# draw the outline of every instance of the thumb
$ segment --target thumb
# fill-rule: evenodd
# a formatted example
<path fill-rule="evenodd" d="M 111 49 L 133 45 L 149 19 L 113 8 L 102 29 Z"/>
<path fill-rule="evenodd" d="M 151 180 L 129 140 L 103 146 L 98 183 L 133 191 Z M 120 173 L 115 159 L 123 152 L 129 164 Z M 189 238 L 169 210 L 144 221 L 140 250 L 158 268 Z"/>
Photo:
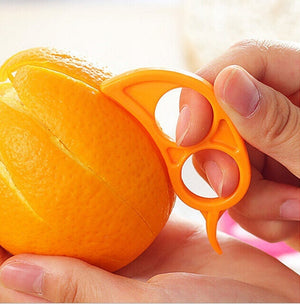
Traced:
<path fill-rule="evenodd" d="M 299 157 L 300 153 L 300 109 L 291 102 L 286 96 L 262 83 L 257 80 L 239 66 L 229 66 L 221 71 L 215 80 L 214 87 L 216 97 L 222 107 L 231 119 L 244 139 L 259 150 L 273 158 L 285 166 L 291 172 L 298 177 L 300 177 Z"/>
<path fill-rule="evenodd" d="M 120 276 L 106 271 L 77 259 L 65 257 L 48 256 L 44 256 L 28 254 L 21 254 L 13 257 L 7 260 L 0 268 L 0 283 L 7 291 L 10 296 L 9 290 L 19 291 L 30 296 L 30 300 L 34 296 L 52 302 L 145 302 L 149 298 L 151 289 L 152 298 L 156 296 L 156 288 L 151 288 L 150 284 Z"/>
<path fill-rule="evenodd" d="M 0 283 L 0 290 L 8 295 L 0 294 L 0 300 L 12 299 L 12 293 L 8 294 L 7 290 L 22 291 L 14 297 L 25 302 L 37 302 L 38 298 L 52 302 L 132 302 L 200 302 L 214 302 L 219 301 L 230 302 L 234 301 L 241 302 L 255 302 L 263 300 L 270 302 L 285 301 L 289 300 L 274 293 L 265 288 L 227 278 L 220 278 L 189 273 L 173 273 L 157 275 L 146 282 L 139 281 L 113 274 L 73 258 L 30 255 L 18 255 L 5 262 L 0 269 L 0 280 L 6 290 L 2 288 Z"/>

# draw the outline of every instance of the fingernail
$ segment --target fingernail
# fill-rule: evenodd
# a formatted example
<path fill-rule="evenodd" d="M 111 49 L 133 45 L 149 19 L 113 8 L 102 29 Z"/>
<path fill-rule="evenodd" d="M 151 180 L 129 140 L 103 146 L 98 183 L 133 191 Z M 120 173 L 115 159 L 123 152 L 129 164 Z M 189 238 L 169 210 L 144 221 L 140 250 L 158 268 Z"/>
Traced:
<path fill-rule="evenodd" d="M 24 263 L 20 262 L 14 262 L 6 265 L 1 269 L 0 274 L 0 281 L 5 287 L 26 293 L 35 294 L 42 294 L 42 285 L 44 274 L 44 272 L 42 268 L 38 266 Z"/>
<path fill-rule="evenodd" d="M 222 171 L 218 165 L 215 161 L 206 161 L 202 166 L 207 177 L 209 183 L 219 197 L 222 197 L 223 185 L 223 175 Z"/>
<path fill-rule="evenodd" d="M 178 119 L 176 133 L 177 140 L 176 141 L 178 145 L 181 145 L 183 142 L 190 128 L 190 124 L 191 112 L 188 106 L 184 106 L 181 110 Z"/>
<path fill-rule="evenodd" d="M 288 220 L 292 220 L 299 221 L 300 219 L 300 200 L 292 199 L 290 200 L 288 200 L 283 203 L 280 208 L 280 214 L 281 218 Z"/>
<path fill-rule="evenodd" d="M 234 68 L 228 75 L 224 85 L 223 92 L 221 92 L 221 99 L 230 106 L 241 115 L 245 117 L 249 117 L 254 112 L 257 107 L 260 97 L 259 91 L 248 74 L 244 71 L 238 68 Z"/>

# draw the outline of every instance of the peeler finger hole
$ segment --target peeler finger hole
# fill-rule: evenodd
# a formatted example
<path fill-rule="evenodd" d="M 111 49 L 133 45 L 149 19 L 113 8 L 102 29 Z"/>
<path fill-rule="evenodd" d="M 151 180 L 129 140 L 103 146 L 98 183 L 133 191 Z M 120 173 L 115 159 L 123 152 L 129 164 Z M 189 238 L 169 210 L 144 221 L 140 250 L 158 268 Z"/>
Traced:
<path fill-rule="evenodd" d="M 213 111 L 211 106 L 205 97 L 198 92 L 190 88 L 180 87 L 171 90 L 164 94 L 159 100 L 156 107 L 155 114 L 156 123 L 165 135 L 173 142 L 177 141 L 177 143 L 183 146 L 188 146 L 193 145 L 201 141 L 208 133 L 211 128 L 213 117 Z"/>
<path fill-rule="evenodd" d="M 235 160 L 229 155 L 222 151 L 213 149 L 208 149 L 200 151 L 193 155 L 193 165 L 197 172 L 205 178 L 210 184 L 217 193 L 219 197 L 225 197 L 230 196 L 234 192 L 238 185 L 239 181 L 239 169 L 237 164 Z"/>
<path fill-rule="evenodd" d="M 214 190 L 206 180 L 205 178 L 205 174 L 197 170 L 196 169 L 193 163 L 193 156 L 190 156 L 185 162 L 183 165 L 181 173 L 182 180 L 187 188 L 192 192 L 195 194 L 200 197 L 209 198 L 214 198 L 218 197 L 217 193 Z"/>
<path fill-rule="evenodd" d="M 171 141 L 176 142 L 176 125 L 178 120 L 179 114 L 179 107 L 180 95 L 183 88 L 177 88 L 172 90 L 171 90 L 166 93 L 160 98 L 156 107 L 155 114 L 156 123 L 163 132 Z"/>

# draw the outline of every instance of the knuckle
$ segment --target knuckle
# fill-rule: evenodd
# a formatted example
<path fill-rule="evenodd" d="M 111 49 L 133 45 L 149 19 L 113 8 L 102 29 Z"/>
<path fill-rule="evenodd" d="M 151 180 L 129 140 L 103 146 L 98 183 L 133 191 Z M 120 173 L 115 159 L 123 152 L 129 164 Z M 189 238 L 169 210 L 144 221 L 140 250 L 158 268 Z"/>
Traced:
<path fill-rule="evenodd" d="M 266 141 L 267 143 L 271 144 L 275 144 L 275 140 L 281 135 L 288 121 L 290 115 L 290 111 L 289 107 L 285 105 L 280 103 L 278 99 L 276 94 L 272 93 L 270 97 L 272 104 L 268 109 L 267 115 L 263 121 L 263 127 L 262 129 L 263 133 L 263 137 Z"/>
<path fill-rule="evenodd" d="M 61 283 L 59 289 L 60 289 L 58 293 L 60 296 L 59 302 L 65 302 L 69 303 L 78 302 L 79 300 L 79 288 L 77 279 L 75 279 L 75 276 L 74 276 L 72 271 L 69 275 L 65 276 L 65 277 Z"/>
<path fill-rule="evenodd" d="M 281 98 L 275 91 L 271 91 L 272 93 L 271 100 L 272 104 L 268 109 L 265 119 L 263 121 L 262 130 L 262 137 L 267 145 L 271 148 L 276 148 L 280 145 L 289 141 L 292 139 L 297 137 L 299 128 L 299 118 L 297 114 L 291 106 L 290 102 L 282 102 Z"/>
<path fill-rule="evenodd" d="M 253 63 L 261 68 L 260 75 L 257 76 L 258 79 L 264 79 L 268 64 L 268 59 L 267 61 L 269 51 L 272 46 L 272 42 L 268 40 L 248 39 L 245 39 L 238 41 L 229 48 L 229 53 L 234 53 L 237 63 L 242 60 L 242 63 L 245 58 L 251 57 L 254 62 Z"/>
<path fill-rule="evenodd" d="M 284 236 L 282 224 L 281 222 L 271 221 L 269 223 L 265 223 L 265 229 L 262 229 L 260 232 L 261 235 L 257 235 L 266 241 L 270 243 L 274 243 L 279 242 L 283 240 L 285 236 Z"/>
<path fill-rule="evenodd" d="M 295 229 L 295 223 L 291 222 L 273 221 L 268 221 L 270 222 L 265 222 L 263 226 L 264 226 L 256 235 L 262 239 L 270 243 L 276 243 L 282 241 L 283 241 L 289 238 L 294 234 Z"/>
<path fill-rule="evenodd" d="M 242 51 L 247 54 L 250 53 L 260 51 L 258 52 L 263 52 L 267 51 L 270 47 L 271 45 L 271 41 L 267 40 L 249 39 L 242 39 L 233 44 L 230 48 L 230 49 L 234 49 L 240 52 L 241 51 Z"/>
<path fill-rule="evenodd" d="M 259 40 L 253 39 L 244 39 L 240 40 L 234 43 L 230 48 L 235 49 L 251 49 L 257 45 L 258 41 Z"/>
<path fill-rule="evenodd" d="M 272 234 L 265 234 L 260 236 L 260 238 L 269 243 L 276 243 L 282 241 L 282 238 L 280 236 L 276 235 L 275 235 L 271 233 Z"/>

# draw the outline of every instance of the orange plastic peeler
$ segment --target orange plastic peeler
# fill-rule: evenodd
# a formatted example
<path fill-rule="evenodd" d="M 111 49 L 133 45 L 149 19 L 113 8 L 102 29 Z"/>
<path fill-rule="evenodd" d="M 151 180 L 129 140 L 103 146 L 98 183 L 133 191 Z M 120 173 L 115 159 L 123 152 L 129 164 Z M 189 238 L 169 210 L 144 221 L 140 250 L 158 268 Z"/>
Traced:
<path fill-rule="evenodd" d="M 119 104 L 135 117 L 145 128 L 153 139 L 158 147 L 165 161 L 173 188 L 180 199 L 192 208 L 198 209 L 202 213 L 206 220 L 206 228 L 209 241 L 216 252 L 222 253 L 221 249 L 216 237 L 217 224 L 220 217 L 224 211 L 239 202 L 245 194 L 248 188 L 250 181 L 250 165 L 248 155 L 243 141 L 236 129 L 228 117 L 219 105 L 214 95 L 213 87 L 209 82 L 194 74 L 169 70 L 144 68 L 135 70 L 113 77 L 102 82 L 100 88 L 103 93 Z M 211 104 L 213 111 L 213 120 L 211 128 L 206 137 L 200 142 L 194 146 L 186 147 L 179 146 L 168 138 L 161 130 L 157 124 L 155 117 L 155 110 L 159 100 L 166 92 L 179 87 L 186 87 L 195 90 L 204 96 Z M 182 179 L 182 167 L 188 157 L 197 152 L 208 149 L 213 149 L 225 152 L 234 159 L 238 166 L 239 170 L 239 183 L 236 189 L 230 196 L 226 197 L 207 198 L 201 197 L 193 193 L 187 188 Z"/>

